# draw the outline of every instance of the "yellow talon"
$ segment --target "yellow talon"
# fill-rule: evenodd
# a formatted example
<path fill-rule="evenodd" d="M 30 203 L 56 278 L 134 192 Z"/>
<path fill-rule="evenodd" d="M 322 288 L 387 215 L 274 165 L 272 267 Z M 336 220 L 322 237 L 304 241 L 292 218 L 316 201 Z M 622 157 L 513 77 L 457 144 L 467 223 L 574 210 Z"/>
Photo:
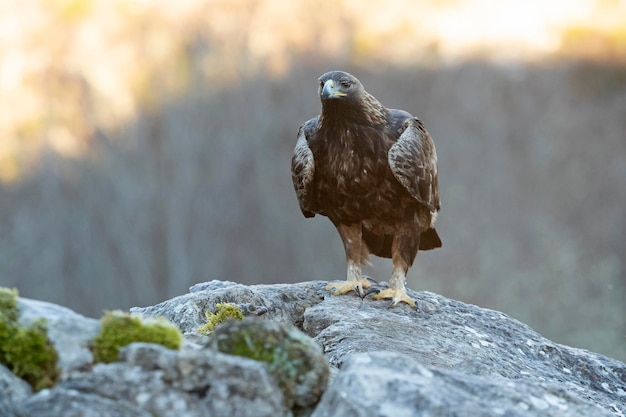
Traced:
<path fill-rule="evenodd" d="M 349 280 L 342 282 L 330 283 L 326 285 L 325 290 L 329 290 L 332 294 L 337 295 L 342 295 L 354 291 L 362 298 L 365 295 L 363 290 L 369 288 L 372 284 L 366 279 L 357 279 L 355 280 Z"/>
<path fill-rule="evenodd" d="M 379 293 L 373 296 L 373 299 L 377 300 L 382 299 L 393 299 L 390 307 L 394 307 L 403 302 L 414 308 L 416 307 L 415 301 L 410 297 L 406 294 L 405 290 L 401 289 L 395 289 L 389 288 L 379 292 Z"/>

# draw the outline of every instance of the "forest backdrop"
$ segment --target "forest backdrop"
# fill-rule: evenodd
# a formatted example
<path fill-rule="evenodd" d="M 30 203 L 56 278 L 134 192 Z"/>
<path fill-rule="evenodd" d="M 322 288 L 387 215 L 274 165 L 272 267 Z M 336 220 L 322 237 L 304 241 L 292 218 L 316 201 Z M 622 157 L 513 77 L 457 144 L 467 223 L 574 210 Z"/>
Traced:
<path fill-rule="evenodd" d="M 508 2 L 493 0 L 300 1 L 266 0 L 204 1 L 63 0 L 3 2 L 0 12 L 0 285 L 18 288 L 22 296 L 59 303 L 98 318 L 104 309 L 149 305 L 185 292 L 191 284 L 216 278 L 249 284 L 345 279 L 344 253 L 337 233 L 327 218 L 304 219 L 297 205 L 290 178 L 290 160 L 299 124 L 318 113 L 317 77 L 332 68 L 352 71 L 385 106 L 405 109 L 424 120 L 438 149 L 442 208 L 438 225 L 444 248 L 418 254 L 407 285 L 505 312 L 559 342 L 598 351 L 626 362 L 626 1 L 606 0 Z M 389 260 L 376 260 L 367 274 L 386 281 L 391 269 Z"/>

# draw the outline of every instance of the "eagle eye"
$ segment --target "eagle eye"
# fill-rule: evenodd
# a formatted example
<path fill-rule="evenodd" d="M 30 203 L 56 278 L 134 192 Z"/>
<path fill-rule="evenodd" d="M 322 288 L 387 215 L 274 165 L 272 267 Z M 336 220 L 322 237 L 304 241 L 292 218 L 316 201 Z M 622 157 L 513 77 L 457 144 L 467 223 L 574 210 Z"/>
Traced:
<path fill-rule="evenodd" d="M 343 88 L 349 88 L 351 86 L 351 82 L 347 81 L 341 81 L 341 83 L 340 83 Z"/>
<path fill-rule="evenodd" d="M 325 81 L 320 80 L 320 87 L 322 87 L 323 88 L 325 83 L 323 82 Z"/>

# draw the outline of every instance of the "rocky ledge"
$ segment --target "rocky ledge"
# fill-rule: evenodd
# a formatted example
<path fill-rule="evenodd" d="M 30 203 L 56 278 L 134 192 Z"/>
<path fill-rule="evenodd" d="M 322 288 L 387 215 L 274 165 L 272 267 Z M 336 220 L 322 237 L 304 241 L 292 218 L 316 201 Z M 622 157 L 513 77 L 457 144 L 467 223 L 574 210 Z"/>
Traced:
<path fill-rule="evenodd" d="M 532 416 L 626 416 L 626 364 L 592 352 L 556 344 L 503 313 L 451 300 L 432 293 L 408 291 L 418 303 L 418 310 L 404 305 L 389 310 L 386 303 L 352 296 L 331 296 L 324 290 L 325 282 L 245 286 L 231 282 L 213 281 L 193 286 L 189 293 L 150 307 L 134 308 L 131 312 L 145 316 L 163 316 L 178 326 L 186 334 L 182 350 L 172 351 L 157 345 L 136 343 L 122 350 L 119 362 L 93 365 L 87 343 L 98 333 L 99 323 L 59 306 L 20 298 L 21 322 L 46 317 L 50 337 L 59 353 L 61 382 L 52 388 L 33 393 L 28 385 L 0 365 L 0 417 L 75 417 L 108 416 L 130 417 L 271 416 Z M 214 311 L 218 303 L 234 303 L 248 316 L 298 327 L 318 343 L 331 370 L 331 380 L 298 372 L 291 391 L 275 378 L 270 365 L 217 351 L 210 339 L 195 332 L 205 321 L 205 311 Z M 292 391 L 294 398 L 285 399 L 283 393 Z M 300 405 L 299 397 L 310 401 Z"/>

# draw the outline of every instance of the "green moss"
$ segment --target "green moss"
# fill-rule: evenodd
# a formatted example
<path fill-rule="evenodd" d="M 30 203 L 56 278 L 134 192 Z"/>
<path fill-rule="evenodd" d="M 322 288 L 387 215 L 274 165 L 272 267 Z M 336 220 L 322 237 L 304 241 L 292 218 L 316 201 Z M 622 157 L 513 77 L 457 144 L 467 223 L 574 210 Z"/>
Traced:
<path fill-rule="evenodd" d="M 93 339 L 93 348 L 94 362 L 101 362 L 110 363 L 118 360 L 118 355 L 119 349 L 133 342 L 143 342 L 160 344 L 171 349 L 180 349 L 182 342 L 182 335 L 179 329 L 164 318 L 142 320 L 140 317 L 133 317 L 128 314 L 120 311 L 112 311 L 105 314 L 101 320 L 101 332 Z"/>
<path fill-rule="evenodd" d="M 53 386 L 59 380 L 59 371 L 57 367 L 58 355 L 47 335 L 47 330 L 44 319 L 38 320 L 28 327 L 19 326 L 18 320 L 19 310 L 17 303 L 18 292 L 14 289 L 0 288 L 0 363 L 4 364 L 16 375 L 25 380 L 36 390 Z"/>
<path fill-rule="evenodd" d="M 53 386 L 59 380 L 59 371 L 56 365 L 58 360 L 58 355 L 54 347 L 47 336 L 47 330 L 44 319 L 40 319 L 27 328 L 19 327 L 13 337 L 12 343 L 5 347 L 7 360 L 13 373 L 25 380 L 36 390 L 39 390 Z"/>
<path fill-rule="evenodd" d="M 281 390 L 287 407 L 307 407 L 317 402 L 328 380 L 329 370 L 327 363 L 320 348 L 315 341 L 290 324 L 252 318 L 237 322 L 230 322 L 218 328 L 211 335 L 209 346 L 221 352 L 245 357 L 265 363 L 267 369 Z"/>
<path fill-rule="evenodd" d="M 17 330 L 18 309 L 16 301 L 17 295 L 17 290 L 0 287 L 0 363 L 8 365 L 8 360 L 6 357 L 6 351 L 5 347 L 10 345 L 13 337 Z"/>
<path fill-rule="evenodd" d="M 219 303 L 216 305 L 217 311 L 213 313 L 205 312 L 205 315 L 207 319 L 206 323 L 198 329 L 198 333 L 206 335 L 210 334 L 218 325 L 228 320 L 244 320 L 244 315 L 240 308 L 235 305 L 228 303 Z"/>
<path fill-rule="evenodd" d="M 19 310 L 17 304 L 17 300 L 18 292 L 16 289 L 12 289 L 0 287 L 0 313 L 2 316 L 2 318 L 12 322 L 17 322 Z"/>

